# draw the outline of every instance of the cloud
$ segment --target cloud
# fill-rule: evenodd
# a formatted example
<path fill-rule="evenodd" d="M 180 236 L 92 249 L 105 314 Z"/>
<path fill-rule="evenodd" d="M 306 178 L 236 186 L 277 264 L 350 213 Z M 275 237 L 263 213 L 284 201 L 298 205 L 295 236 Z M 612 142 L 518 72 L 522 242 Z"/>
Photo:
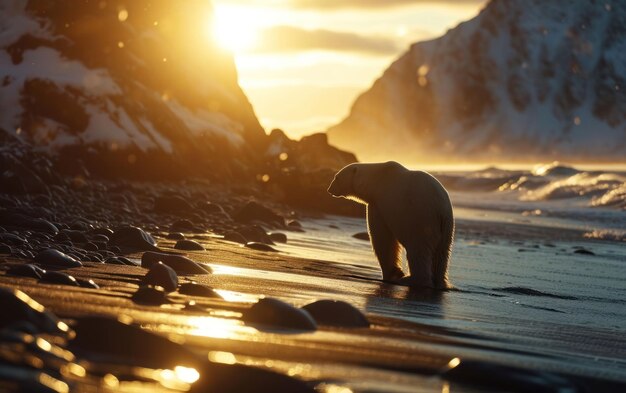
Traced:
<path fill-rule="evenodd" d="M 331 9 L 345 9 L 350 8 L 359 9 L 388 8 L 422 4 L 439 4 L 448 5 L 479 4 L 485 0 L 449 0 L 445 1 L 425 0 L 288 0 L 288 5 L 295 8 L 316 9 L 330 10 Z"/>
<path fill-rule="evenodd" d="M 313 10 L 330 10 L 353 9 L 372 9 L 393 8 L 424 4 L 432 4 L 448 6 L 469 5 L 478 5 L 486 2 L 486 0 L 388 0 L 253 0 L 219 0 L 219 2 L 226 3 L 231 3 L 247 5 L 255 5 L 275 7 L 287 7 L 296 9 Z"/>
<path fill-rule="evenodd" d="M 395 41 L 384 37 L 363 36 L 358 34 L 320 29 L 314 30 L 307 30 L 291 26 L 275 26 L 262 31 L 255 47 L 255 52 L 292 52 L 314 50 L 322 50 L 356 52 L 374 55 L 386 55 L 398 53 L 400 49 Z"/>

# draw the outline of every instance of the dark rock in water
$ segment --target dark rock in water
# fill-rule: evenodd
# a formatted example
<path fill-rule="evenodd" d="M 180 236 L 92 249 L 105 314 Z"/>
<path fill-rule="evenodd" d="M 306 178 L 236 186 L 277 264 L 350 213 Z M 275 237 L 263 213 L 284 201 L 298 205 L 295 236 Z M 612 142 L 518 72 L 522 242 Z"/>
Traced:
<path fill-rule="evenodd" d="M 95 229 L 92 227 L 94 226 L 89 223 L 84 221 L 78 220 L 70 224 L 70 228 L 71 230 L 82 231 L 89 231 Z"/>
<path fill-rule="evenodd" d="M 79 243 L 87 243 L 89 240 L 86 235 L 82 232 L 76 230 L 66 229 L 60 232 L 68 237 L 66 238 L 69 239 L 74 242 Z"/>
<path fill-rule="evenodd" d="M 186 200 L 181 197 L 177 196 L 162 196 L 155 199 L 154 210 L 159 213 L 174 214 L 193 212 L 194 208 Z"/>
<path fill-rule="evenodd" d="M 217 293 L 214 289 L 206 285 L 200 284 L 193 282 L 188 283 L 184 283 L 179 286 L 178 291 L 180 293 L 186 295 L 202 297 L 213 298 L 222 298 L 222 296 Z"/>
<path fill-rule="evenodd" d="M 54 249 L 47 249 L 40 252 L 35 256 L 34 260 L 38 265 L 57 267 L 68 268 L 81 267 L 82 263 L 79 261 L 64 253 Z"/>
<path fill-rule="evenodd" d="M 62 272 L 54 271 L 46 271 L 46 273 L 42 275 L 40 282 L 56 284 L 72 286 L 80 286 L 76 279 L 72 276 Z"/>
<path fill-rule="evenodd" d="M 146 252 L 142 255 L 141 266 L 148 269 L 155 263 L 161 262 L 173 269 L 178 274 L 209 274 L 213 272 L 209 266 L 199 264 L 182 255 L 151 252 Z"/>
<path fill-rule="evenodd" d="M 172 240 L 184 240 L 185 238 L 185 237 L 182 233 L 178 232 L 172 232 L 168 234 L 167 234 L 166 238 Z"/>
<path fill-rule="evenodd" d="M 282 226 L 284 226 L 284 218 L 266 207 L 254 201 L 250 201 L 232 217 L 237 221 L 244 223 L 249 223 L 257 221 Z"/>
<path fill-rule="evenodd" d="M 117 258 L 125 264 L 129 266 L 136 266 L 138 265 L 127 258 L 122 256 L 118 256 Z"/>
<path fill-rule="evenodd" d="M 140 286 L 136 292 L 132 296 L 132 300 L 136 303 L 146 305 L 160 305 L 170 302 L 167 298 L 167 293 L 161 288 L 154 287 L 148 286 Z"/>
<path fill-rule="evenodd" d="M 12 254 L 12 250 L 10 246 L 6 244 L 0 244 L 0 255 L 10 255 Z"/>
<path fill-rule="evenodd" d="M 172 292 L 176 290 L 178 286 L 178 278 L 175 271 L 170 267 L 160 262 L 152 264 L 147 273 L 142 280 L 142 283 L 146 285 L 160 286 L 163 287 L 166 292 Z"/>
<path fill-rule="evenodd" d="M 107 239 L 110 239 L 114 232 L 111 229 L 107 228 L 96 228 L 89 231 L 89 233 L 93 235 L 102 235 L 107 237 Z"/>
<path fill-rule="evenodd" d="M 571 392 L 583 392 L 574 383 L 558 375 L 538 370 L 525 369 L 477 360 L 458 360 L 450 364 L 442 373 L 441 378 L 450 381 L 469 385 L 477 388 L 511 392 L 537 392 L 548 393 Z"/>
<path fill-rule="evenodd" d="M 274 244 L 270 237 L 263 228 L 257 225 L 250 225 L 252 226 L 247 226 L 238 230 L 241 235 L 246 238 L 248 242 L 255 242 L 269 244 L 271 245 Z"/>
<path fill-rule="evenodd" d="M 364 327 L 367 328 L 370 324 L 366 316 L 359 310 L 350 304 L 342 301 L 330 300 L 320 300 L 301 307 L 305 310 L 313 317 L 318 324 L 341 327 L 356 328 Z"/>
<path fill-rule="evenodd" d="M 110 245 L 122 248 L 127 248 L 144 251 L 148 250 L 153 251 L 158 251 L 155 239 L 149 234 L 140 228 L 132 226 L 126 226 L 124 227 L 116 228 L 113 234 L 110 238 Z"/>
<path fill-rule="evenodd" d="M 0 329 L 19 322 L 26 322 L 31 324 L 36 327 L 37 332 L 53 334 L 66 334 L 70 331 L 68 326 L 64 323 L 59 321 L 53 314 L 46 311 L 44 307 L 20 290 L 0 287 L 0 303 L 2 306 L 2 312 L 0 312 Z"/>
<path fill-rule="evenodd" d="M 267 244 L 256 242 L 246 242 L 245 247 L 256 250 L 260 251 L 271 252 L 277 252 L 277 250 L 269 245 Z"/>
<path fill-rule="evenodd" d="M 93 241 L 95 243 L 107 243 L 111 240 L 110 239 L 108 236 L 100 234 L 92 234 L 91 236 L 90 234 L 91 241 Z"/>
<path fill-rule="evenodd" d="M 13 245 L 23 245 L 28 243 L 27 240 L 17 235 L 10 233 L 0 233 L 0 240 L 6 243 Z"/>
<path fill-rule="evenodd" d="M 86 279 L 77 278 L 76 280 L 78 283 L 80 287 L 87 288 L 98 289 L 100 288 L 98 284 L 97 284 L 91 279 L 86 280 Z"/>
<path fill-rule="evenodd" d="M 194 251 L 201 251 L 205 250 L 203 246 L 199 243 L 195 241 L 191 240 L 178 240 L 174 247 L 176 249 Z"/>
<path fill-rule="evenodd" d="M 215 203 L 209 202 L 206 202 L 198 204 L 198 208 L 203 211 L 210 214 L 218 214 L 225 213 L 225 212 L 221 205 Z"/>
<path fill-rule="evenodd" d="M 287 223 L 287 227 L 292 230 L 302 230 L 302 226 L 300 222 L 296 220 L 291 220 Z"/>
<path fill-rule="evenodd" d="M 105 359 L 111 362 L 143 367 L 172 369 L 177 366 L 184 366 L 197 368 L 200 360 L 195 354 L 180 344 L 171 341 L 163 336 L 152 333 L 137 326 L 130 324 L 130 318 L 126 317 L 117 319 L 97 316 L 75 318 L 76 322 L 73 326 L 76 334 L 75 338 L 69 342 L 69 349 L 83 356 L 88 359 L 92 357 L 101 361 Z"/>
<path fill-rule="evenodd" d="M 127 263 L 126 263 L 119 258 L 117 257 L 109 257 L 103 262 L 107 264 L 120 265 L 127 265 Z"/>
<path fill-rule="evenodd" d="M 352 237 L 356 239 L 367 241 L 370 241 L 369 233 L 367 232 L 361 232 L 354 234 Z"/>
<path fill-rule="evenodd" d="M 313 331 L 317 329 L 317 324 L 310 314 L 306 311 L 295 307 L 278 299 L 268 298 L 261 299 L 248 310 L 244 313 L 243 317 L 244 321 L 251 323 L 283 328 Z"/>
<path fill-rule="evenodd" d="M 574 251 L 575 254 L 588 255 L 596 255 L 595 253 L 589 250 L 582 248 L 581 248 Z"/>
<path fill-rule="evenodd" d="M 179 220 L 175 222 L 170 226 L 169 230 L 173 232 L 194 232 L 196 228 L 194 224 L 190 221 L 186 219 L 182 219 L 184 220 Z"/>
<path fill-rule="evenodd" d="M 224 236 L 224 240 L 230 241 L 238 243 L 243 244 L 247 243 L 247 239 L 242 235 L 240 233 L 233 231 L 229 231 L 231 232 L 227 232 Z"/>
<path fill-rule="evenodd" d="M 84 245 L 84 249 L 88 251 L 98 251 L 99 247 L 94 243 L 93 242 L 89 242 Z"/>
<path fill-rule="evenodd" d="M 269 236 L 272 241 L 280 243 L 287 243 L 287 235 L 283 233 L 277 232 L 271 232 L 273 233 L 269 233 Z"/>
<path fill-rule="evenodd" d="M 11 263 L 2 265 L 2 267 L 6 269 L 6 273 L 9 275 L 24 277 L 28 277 L 37 279 L 41 279 L 42 275 L 47 272 L 37 266 L 31 264 Z"/>

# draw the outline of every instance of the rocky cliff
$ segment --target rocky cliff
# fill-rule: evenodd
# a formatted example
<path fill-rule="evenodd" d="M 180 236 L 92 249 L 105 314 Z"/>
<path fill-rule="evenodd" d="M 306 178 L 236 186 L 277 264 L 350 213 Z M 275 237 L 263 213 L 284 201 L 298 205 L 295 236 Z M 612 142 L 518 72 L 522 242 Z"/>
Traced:
<path fill-rule="evenodd" d="M 180 2 L 165 0 L 138 1 L 106 0 L 65 1 L 33 0 L 7 0 L 0 3 L 0 136 L 3 149 L 15 156 L 42 152 L 70 167 L 79 162 L 84 163 L 90 172 L 106 175 L 177 176 L 177 172 L 186 171 L 211 177 L 230 178 L 240 176 L 256 164 L 256 152 L 264 147 L 266 137 L 246 97 L 238 85 L 236 70 L 231 56 L 216 47 L 209 38 L 211 2 L 195 0 Z"/>
<path fill-rule="evenodd" d="M 569 0 L 493 0 L 473 19 L 461 24 L 438 39 L 415 44 L 388 68 L 372 87 L 356 100 L 348 117 L 328 131 L 330 142 L 355 152 L 363 159 L 397 158 L 412 162 L 440 162 L 502 159 L 509 161 L 554 158 L 582 161 L 623 161 L 626 156 L 626 3 L 621 1 Z"/>

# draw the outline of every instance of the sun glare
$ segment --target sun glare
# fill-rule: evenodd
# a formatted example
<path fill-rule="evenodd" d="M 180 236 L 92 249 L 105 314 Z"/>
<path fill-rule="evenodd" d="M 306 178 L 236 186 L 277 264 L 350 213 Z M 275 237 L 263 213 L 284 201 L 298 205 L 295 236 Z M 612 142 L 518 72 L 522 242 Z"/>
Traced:
<path fill-rule="evenodd" d="M 217 4 L 214 9 L 213 24 L 211 28 L 211 34 L 218 45 L 234 53 L 243 53 L 255 46 L 260 29 L 260 17 L 250 10 L 245 7 L 222 5 Z"/>

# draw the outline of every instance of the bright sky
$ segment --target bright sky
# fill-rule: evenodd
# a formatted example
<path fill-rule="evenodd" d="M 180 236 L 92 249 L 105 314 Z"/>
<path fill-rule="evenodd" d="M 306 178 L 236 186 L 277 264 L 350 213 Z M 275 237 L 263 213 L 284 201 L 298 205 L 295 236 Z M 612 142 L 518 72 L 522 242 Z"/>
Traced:
<path fill-rule="evenodd" d="M 214 29 L 219 44 L 234 53 L 242 87 L 251 101 L 262 124 L 266 129 L 281 128 L 289 135 L 295 138 L 318 131 L 337 123 L 347 115 L 356 96 L 368 88 L 397 57 L 406 51 L 411 43 L 437 37 L 459 23 L 476 15 L 486 0 L 218 0 L 214 0 L 216 22 Z"/>

